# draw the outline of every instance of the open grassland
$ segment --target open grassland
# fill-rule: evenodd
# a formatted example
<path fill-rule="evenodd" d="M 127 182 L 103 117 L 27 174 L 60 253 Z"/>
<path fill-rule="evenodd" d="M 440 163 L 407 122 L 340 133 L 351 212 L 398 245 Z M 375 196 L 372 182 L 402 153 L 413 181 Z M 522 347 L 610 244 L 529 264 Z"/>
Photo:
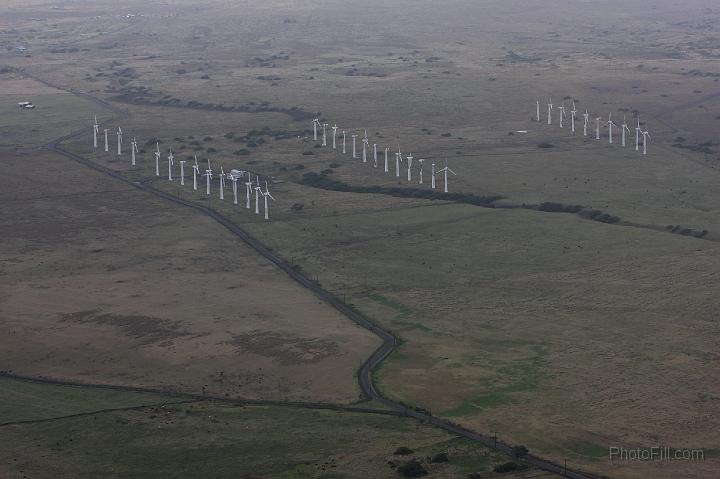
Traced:
<path fill-rule="evenodd" d="M 614 477 L 713 477 L 717 457 L 698 463 L 607 463 L 607 447 L 654 446 L 660 443 L 716 450 L 718 408 L 718 71 L 712 61 L 720 52 L 716 29 L 720 10 L 697 0 L 684 6 L 658 4 L 651 19 L 643 5 L 611 4 L 621 7 L 608 14 L 607 4 L 568 9 L 563 2 L 549 2 L 537 16 L 524 10 L 525 2 L 421 2 L 348 6 L 345 1 L 228 5 L 209 1 L 202 11 L 181 1 L 167 8 L 136 4 L 137 18 L 124 18 L 74 7 L 37 19 L 38 10 L 12 4 L 15 33 L 5 31 L 4 42 L 23 41 L 31 46 L 30 57 L 4 54 L 4 61 L 67 87 L 89 91 L 127 109 L 132 116 L 121 123 L 128 139 L 137 135 L 141 149 L 139 165 L 131 169 L 128 156 L 91 151 L 90 111 L 87 114 L 88 135 L 68 143 L 70 149 L 154 187 L 211 206 L 241 224 L 302 271 L 396 333 L 405 342 L 376 375 L 387 396 L 432 410 L 461 423 L 527 446 L 534 452 Z M 86 265 L 93 281 L 81 277 L 72 291 L 92 291 L 90 284 L 116 291 L 113 302 L 101 297 L 124 315 L 170 319 L 160 311 L 175 303 L 175 315 L 192 339 L 174 339 L 173 365 L 219 350 L 220 366 L 203 370 L 199 377 L 222 370 L 226 376 L 246 362 L 222 352 L 220 334 L 208 332 L 207 310 L 224 331 L 232 314 L 225 300 L 239 291 L 252 292 L 240 303 L 250 311 L 277 308 L 301 309 L 272 278 L 264 276 L 222 295 L 217 285 L 235 284 L 219 272 L 251 267 L 242 247 L 224 242 L 213 224 L 128 192 L 122 216 L 158 237 L 141 249 L 112 244 L 109 268 Z M 325 190 L 302 185 L 305 172 L 357 187 L 406 187 L 404 165 L 401 180 L 308 140 L 313 112 L 355 135 L 367 128 L 371 142 L 443 165 L 446 158 L 459 177 L 451 177 L 450 191 L 502 197 L 497 205 L 518 206 L 551 202 L 600 210 L 620 218 L 619 225 L 607 225 L 570 215 Z M 213 197 L 164 180 L 171 146 L 177 159 L 211 158 L 215 172 L 239 167 L 270 179 L 272 223 L 217 198 L 217 179 L 213 183 Z M 531 121 L 536 99 L 575 100 L 592 118 L 638 114 L 653 136 L 648 156 Z M 327 339 L 328 322 L 308 323 L 316 314 L 303 315 L 301 331 L 281 320 L 293 332 L 246 339 L 263 350 L 288 347 L 310 354 L 348 352 L 343 370 L 311 368 L 335 387 L 345 377 L 344 394 L 350 400 L 351 372 L 375 343 L 364 334 L 344 325 Z M 294 365 L 249 391 L 291 397 L 306 383 L 296 379 Z M 161 361 L 119 366 L 129 377 L 111 379 L 147 383 L 146 376 L 167 371 Z M 139 293 L 120 272 L 158 261 Z M 88 303 L 69 312 L 84 313 L 65 323 L 86 326 L 107 321 Z M 162 279 L 166 284 L 130 309 L 125 302 Z M 162 139 L 161 178 L 154 178 L 153 139 Z M 97 349 L 70 350 L 66 361 L 97 359 Z M 200 305 L 167 290 L 204 289 Z M 65 182 L 81 185 L 91 173 L 67 168 Z M 27 351 L 17 352 L 17 363 L 48 370 Z M 94 205 L 112 217 L 121 196 Z M 77 237 L 76 227 L 66 241 L 86 241 L 88 251 L 96 232 Z M 67 219 L 78 217 L 83 200 L 64 207 Z M 50 318 L 35 315 L 23 321 L 39 330 Z M 703 230 L 703 240 L 662 231 Z M 276 313 L 267 312 L 262 328 L 277 328 Z M 52 262 L 41 271 L 68 269 L 69 262 Z M 148 330 L 155 338 L 166 326 L 152 322 Z M 46 338 L 47 347 L 64 343 L 63 335 Z M 103 234 L 122 243 L 121 228 Z M 172 242 L 192 242 L 190 249 L 163 246 Z M 239 390 L 215 385 L 219 393 L 241 394 Z M 51 224 L 47 205 L 37 220 Z M 28 229 L 18 243 L 38 236 Z"/>
<path fill-rule="evenodd" d="M 399 478 L 396 468 L 413 459 L 421 460 L 434 478 L 462 478 L 473 472 L 491 476 L 493 467 L 509 460 L 476 445 L 410 419 L 391 416 L 276 407 L 226 405 L 210 402 L 173 404 L 177 399 L 154 395 L 143 396 L 122 392 L 34 384 L 2 378 L 0 397 L 1 416 L 44 418 L 44 422 L 0 426 L 4 444 L 0 451 L 0 472 L 6 478 L 74 478 L 78 477 L 139 478 L 153 477 L 282 478 Z M 77 417 L 58 417 L 81 411 L 143 405 L 148 406 L 128 410 L 108 411 Z M 527 468 L 502 477 L 539 479 L 552 476 Z M 448 462 L 430 462 L 440 453 L 448 454 Z M 409 455 L 393 455 L 398 447 L 410 448 Z M 19 397 L 25 398 L 21 404 L 15 400 Z"/>

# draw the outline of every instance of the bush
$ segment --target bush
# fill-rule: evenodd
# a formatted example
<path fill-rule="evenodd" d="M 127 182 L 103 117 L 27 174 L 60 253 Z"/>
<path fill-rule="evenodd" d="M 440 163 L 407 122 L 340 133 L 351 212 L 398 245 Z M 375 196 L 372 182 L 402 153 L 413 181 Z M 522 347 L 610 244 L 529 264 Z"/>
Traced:
<path fill-rule="evenodd" d="M 421 463 L 416 460 L 412 460 L 398 467 L 397 471 L 405 477 L 419 477 L 429 474 L 422 465 Z"/>
<path fill-rule="evenodd" d="M 521 445 L 517 445 L 512 448 L 512 455 L 517 458 L 520 458 L 524 456 L 529 452 L 527 448 L 525 446 Z"/>
<path fill-rule="evenodd" d="M 449 462 L 448 454 L 443 452 L 444 453 L 439 453 L 434 455 L 429 462 L 434 463 L 444 463 Z"/>
<path fill-rule="evenodd" d="M 400 447 L 399 447 L 395 450 L 394 455 L 408 455 L 413 454 L 414 451 L 407 447 L 403 446 L 402 446 Z"/>
<path fill-rule="evenodd" d="M 538 143 L 538 148 L 548 149 L 549 148 L 553 148 L 556 146 L 552 144 L 547 142 L 543 142 L 539 144 Z"/>
<path fill-rule="evenodd" d="M 506 462 L 508 463 L 499 464 L 494 466 L 493 471 L 497 473 L 503 473 L 507 472 L 516 471 L 519 467 L 517 463 L 513 462 Z"/>

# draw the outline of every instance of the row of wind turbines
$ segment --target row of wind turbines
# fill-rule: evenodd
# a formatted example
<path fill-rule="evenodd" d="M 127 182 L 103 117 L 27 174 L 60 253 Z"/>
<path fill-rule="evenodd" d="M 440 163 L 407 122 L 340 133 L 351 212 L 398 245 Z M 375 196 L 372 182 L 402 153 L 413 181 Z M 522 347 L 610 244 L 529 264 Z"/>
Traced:
<path fill-rule="evenodd" d="M 401 164 L 405 163 L 407 167 L 407 181 L 412 183 L 413 173 L 413 161 L 415 157 L 411 153 L 404 157 L 398 144 L 398 151 L 394 153 L 395 157 L 395 177 L 401 178 Z M 431 188 L 436 189 L 436 174 L 444 173 L 444 192 L 448 194 L 448 174 L 457 175 L 448 165 L 446 159 L 446 164 L 444 168 L 436 171 L 436 166 L 434 162 L 431 163 Z M 319 128 L 322 128 L 322 147 L 328 147 L 328 123 L 322 123 L 317 117 L 312 122 L 313 130 L 313 137 L 314 141 L 318 141 Z M 370 146 L 366 128 L 361 139 L 362 145 L 362 163 L 368 163 L 368 157 Z M 332 150 L 338 149 L 338 126 L 335 124 L 331 127 L 332 131 Z M 352 134 L 352 159 L 358 159 L 357 142 L 359 134 Z M 424 184 L 423 167 L 425 159 L 417 159 L 419 177 L 418 184 Z M 374 142 L 372 146 L 373 164 L 373 168 L 378 168 L 378 145 Z M 389 148 L 384 147 L 384 172 L 389 174 Z M 341 130 L 342 138 L 342 153 L 347 155 L 346 146 L 347 134 L 346 130 Z"/>
<path fill-rule="evenodd" d="M 265 181 L 265 190 L 261 189 L 259 176 L 255 175 L 255 182 L 253 182 L 253 176 L 250 171 L 232 169 L 227 175 L 221 164 L 218 176 L 219 200 L 225 200 L 226 179 L 232 181 L 233 205 L 239 205 L 237 182 L 241 180 L 247 176 L 246 186 L 245 205 L 247 209 L 251 209 L 251 198 L 254 190 L 255 203 L 254 208 L 254 213 L 260 215 L 260 196 L 263 196 L 264 208 L 264 219 L 269 220 L 269 206 L 268 199 L 276 200 L 269 192 L 267 179 Z M 207 161 L 207 167 L 204 174 L 200 174 L 200 167 L 198 163 L 197 155 L 194 155 L 194 164 L 192 164 L 193 191 L 198 191 L 198 177 L 204 176 L 206 180 L 206 196 L 211 197 L 211 181 L 214 177 L 209 157 Z M 167 159 L 167 177 L 168 181 L 174 181 L 173 170 L 176 160 L 170 147 Z M 162 154 L 158 142 L 156 142 L 156 149 L 154 153 L 155 165 L 155 176 L 160 177 L 160 165 Z M 131 159 L 131 165 L 136 166 L 136 155 L 140 152 L 137 141 L 134 137 L 130 143 Z M 123 156 L 123 130 L 119 126 L 116 133 L 117 139 L 117 156 Z M 98 149 L 98 136 L 101 129 L 96 116 L 93 126 L 93 148 Z M 180 172 L 179 178 L 181 186 L 185 186 L 185 164 L 188 160 L 179 160 Z M 104 128 L 104 151 L 109 153 L 109 129 Z"/>
<path fill-rule="evenodd" d="M 642 136 L 643 155 L 647 155 L 647 151 L 648 141 L 651 137 L 648 131 L 641 128 L 639 115 L 635 131 L 635 150 L 639 152 L 640 142 L 640 136 Z M 626 116 L 623 116 L 623 123 L 619 126 L 621 133 L 621 147 L 627 147 L 626 132 L 630 133 L 631 131 L 627 124 Z M 576 120 L 578 119 L 576 106 L 573 100 L 570 113 L 571 131 L 574 135 L 576 132 Z M 607 120 L 608 130 L 608 138 L 609 144 L 614 144 L 613 127 L 619 127 L 612 121 L 612 114 L 610 113 Z M 559 124 L 560 128 L 564 128 L 564 124 L 563 120 L 567 118 L 565 105 L 564 103 L 557 107 Z M 547 124 L 552 126 L 553 120 L 553 104 L 551 98 L 547 104 Z M 588 126 L 590 116 L 587 109 L 583 115 L 583 136 L 588 137 Z M 595 117 L 596 124 L 595 131 L 595 139 L 600 141 L 600 129 L 602 117 Z M 540 100 L 536 100 L 536 122 L 541 123 L 541 111 Z"/>

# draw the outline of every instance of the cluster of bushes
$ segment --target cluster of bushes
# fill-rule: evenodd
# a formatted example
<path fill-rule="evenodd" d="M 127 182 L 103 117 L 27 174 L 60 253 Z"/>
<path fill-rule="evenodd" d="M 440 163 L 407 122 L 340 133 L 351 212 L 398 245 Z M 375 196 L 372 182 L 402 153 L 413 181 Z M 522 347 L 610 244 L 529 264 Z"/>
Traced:
<path fill-rule="evenodd" d="M 470 193 L 446 193 L 430 190 L 415 188 L 386 187 L 378 186 L 355 186 L 333 179 L 322 173 L 309 172 L 303 175 L 301 181 L 303 185 L 322 189 L 345 192 L 362 193 L 383 194 L 396 197 L 417 198 L 436 200 L 443 200 L 470 204 L 487 207 L 493 207 L 493 203 L 503 197 L 499 196 L 480 196 Z"/>
<path fill-rule="evenodd" d="M 602 222 L 602 223 L 613 224 L 619 222 L 620 218 L 603 212 L 599 210 L 584 207 L 580 205 L 565 205 L 561 203 L 551 202 L 544 202 L 537 206 L 537 210 L 545 212 L 568 213 L 579 214 L 582 218 Z"/>
<path fill-rule="evenodd" d="M 666 230 L 673 233 L 682 235 L 687 236 L 692 236 L 696 238 L 702 238 L 708 234 L 708 230 L 700 230 L 689 228 L 685 228 L 679 225 L 667 225 Z"/>

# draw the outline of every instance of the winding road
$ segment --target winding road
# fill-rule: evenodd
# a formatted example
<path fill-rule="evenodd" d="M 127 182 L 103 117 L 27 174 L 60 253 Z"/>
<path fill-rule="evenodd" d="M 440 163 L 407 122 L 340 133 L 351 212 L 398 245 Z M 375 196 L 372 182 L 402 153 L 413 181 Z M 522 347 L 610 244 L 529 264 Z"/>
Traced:
<path fill-rule="evenodd" d="M 388 407 L 390 411 L 374 410 L 358 407 L 332 405 L 313 403 L 288 403 L 273 401 L 255 401 L 229 400 L 233 402 L 243 402 L 251 404 L 261 404 L 340 409 L 361 412 L 381 413 L 411 417 L 423 422 L 443 429 L 454 434 L 468 438 L 505 454 L 513 455 L 513 446 L 456 424 L 448 420 L 436 417 L 388 399 L 379 392 L 373 382 L 373 372 L 397 347 L 399 342 L 397 337 L 368 320 L 347 304 L 322 287 L 293 268 L 292 265 L 275 254 L 262 243 L 229 219 L 212 209 L 175 196 L 155 188 L 148 184 L 131 180 L 116 171 L 81 157 L 63 148 L 62 143 L 70 139 L 76 138 L 86 133 L 86 128 L 50 141 L 44 148 L 147 193 L 154 195 L 175 204 L 190 208 L 215 220 L 302 286 L 313 292 L 317 297 L 343 314 L 350 320 L 377 335 L 382 341 L 382 345 L 363 363 L 358 372 L 359 385 L 364 396 Z M 520 460 L 540 469 L 573 479 L 598 479 L 601 477 L 579 471 L 570 469 L 532 454 L 523 454 Z M 50 87 L 65 91 L 89 100 L 111 111 L 115 116 L 112 121 L 127 118 L 130 114 L 101 99 L 86 93 L 65 89 L 40 78 L 25 73 L 25 75 Z M 153 391 L 145 389 L 107 385 L 86 385 L 122 390 L 168 393 L 165 391 Z M 38 378 L 22 378 L 54 384 L 85 385 Z M 222 398 L 203 397 L 207 399 L 226 400 Z"/>

